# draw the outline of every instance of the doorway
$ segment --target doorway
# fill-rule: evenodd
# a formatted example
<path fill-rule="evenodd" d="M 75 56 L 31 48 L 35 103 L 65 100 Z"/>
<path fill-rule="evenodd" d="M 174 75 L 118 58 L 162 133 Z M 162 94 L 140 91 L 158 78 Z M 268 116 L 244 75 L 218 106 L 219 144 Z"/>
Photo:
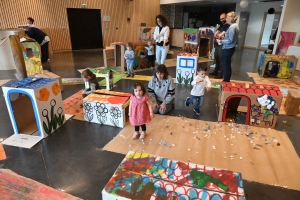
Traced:
<path fill-rule="evenodd" d="M 264 18 L 262 25 L 258 47 L 258 49 L 263 50 L 267 50 L 270 42 L 270 36 L 271 36 L 275 33 L 276 29 L 279 25 L 281 14 L 281 12 L 276 12 L 273 14 L 269 14 L 266 12 L 265 11 Z"/>
<path fill-rule="evenodd" d="M 71 8 L 67 8 L 67 11 L 69 27 L 71 40 L 72 49 L 75 50 L 86 49 L 90 49 L 103 48 L 102 34 L 101 15 L 101 10 L 99 9 L 91 9 Z"/>
<path fill-rule="evenodd" d="M 250 13 L 248 12 L 242 12 L 240 13 L 239 30 L 238 44 L 237 48 L 240 49 L 244 47 L 245 40 L 247 32 L 247 30 L 249 19 Z"/>

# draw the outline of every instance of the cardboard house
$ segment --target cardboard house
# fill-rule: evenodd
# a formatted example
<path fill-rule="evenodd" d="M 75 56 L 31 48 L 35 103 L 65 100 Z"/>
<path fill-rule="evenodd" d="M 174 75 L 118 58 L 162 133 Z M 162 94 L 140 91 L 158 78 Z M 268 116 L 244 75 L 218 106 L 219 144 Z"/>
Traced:
<path fill-rule="evenodd" d="M 130 151 L 126 156 L 110 180 L 102 191 L 102 198 L 109 200 L 142 199 L 206 199 L 210 200 L 217 199 L 232 199 L 243 200 L 245 199 L 242 178 L 240 173 L 230 171 L 196 164 L 178 161 L 149 154 Z"/>
<path fill-rule="evenodd" d="M 291 56 L 284 55 L 264 54 L 263 53 L 260 57 L 258 69 L 258 73 L 260 77 L 269 78 L 274 78 L 289 79 L 293 77 L 297 64 L 298 60 L 295 56 L 289 55 Z"/>
<path fill-rule="evenodd" d="M 62 125 L 64 124 L 65 120 L 64 110 L 62 100 L 61 91 L 58 79 L 52 78 L 47 78 L 31 77 L 15 82 L 6 84 L 2 88 L 9 114 L 15 134 L 11 137 L 24 139 L 24 135 L 37 136 L 34 140 L 38 141 L 46 137 Z"/>
<path fill-rule="evenodd" d="M 214 48 L 214 36 L 215 28 L 207 27 L 201 27 L 203 28 L 199 28 L 200 41 L 199 44 L 199 56 L 202 57 L 206 57 L 210 58 L 212 57 L 212 53 Z"/>
<path fill-rule="evenodd" d="M 128 114 L 128 110 L 125 109 L 129 106 L 131 94 L 127 93 L 116 92 L 104 90 L 96 90 L 95 93 L 89 95 L 83 99 L 83 104 L 84 118 L 86 121 L 101 124 L 114 126 L 122 128 L 125 126 L 127 120 L 126 117 Z"/>
<path fill-rule="evenodd" d="M 221 92 L 219 98 L 219 116 L 218 121 L 225 122 L 232 121 L 234 122 L 236 114 L 241 110 L 238 110 L 242 107 L 242 112 L 246 113 L 246 117 L 245 124 L 247 125 L 261 127 L 271 128 L 275 128 L 280 107 L 283 97 L 279 87 L 271 85 L 250 84 L 229 82 L 227 83 L 222 83 Z M 244 100 L 246 105 L 242 106 L 239 106 L 242 99 Z"/>
<path fill-rule="evenodd" d="M 176 83 L 185 84 L 191 84 L 191 83 L 196 75 L 198 60 L 198 54 L 186 53 L 180 53 L 177 55 L 176 74 Z"/>
<path fill-rule="evenodd" d="M 190 28 L 185 28 L 183 29 L 184 35 L 183 41 L 184 39 L 183 51 L 187 52 L 188 53 L 192 53 L 196 54 L 198 53 L 199 45 L 199 31 L 198 29 Z"/>

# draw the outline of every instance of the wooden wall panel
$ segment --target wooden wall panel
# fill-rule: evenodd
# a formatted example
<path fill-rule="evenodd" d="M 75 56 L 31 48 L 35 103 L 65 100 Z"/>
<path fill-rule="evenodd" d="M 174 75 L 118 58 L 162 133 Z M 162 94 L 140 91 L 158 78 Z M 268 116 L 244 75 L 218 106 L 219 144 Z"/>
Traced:
<path fill-rule="evenodd" d="M 82 1 L 78 0 L 0 0 L 0 17 L 1 21 L 0 25 L 0 29 L 15 28 L 19 25 L 23 25 L 27 23 L 27 17 L 31 17 L 35 20 L 34 24 L 38 27 L 48 27 L 50 30 L 50 38 L 52 42 L 53 50 L 69 50 L 72 48 L 70 38 L 67 15 L 67 8 L 80 8 L 83 2 L 87 5 L 87 8 L 96 9 L 101 9 L 101 17 L 108 14 L 111 18 L 111 22 L 102 22 L 103 44 L 104 47 L 110 45 L 110 43 L 120 41 L 126 42 L 131 41 L 137 41 L 138 37 L 138 28 L 142 22 L 151 27 L 155 26 L 155 16 L 159 14 L 160 10 L 160 0 L 88 0 Z M 130 18 L 130 22 L 127 22 L 127 18 Z"/>

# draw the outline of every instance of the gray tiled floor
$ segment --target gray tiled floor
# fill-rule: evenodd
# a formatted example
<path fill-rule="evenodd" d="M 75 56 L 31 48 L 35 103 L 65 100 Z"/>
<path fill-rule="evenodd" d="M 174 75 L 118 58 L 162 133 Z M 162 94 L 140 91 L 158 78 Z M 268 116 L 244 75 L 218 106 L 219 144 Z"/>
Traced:
<path fill-rule="evenodd" d="M 7 159 L 0 162 L 0 167 L 10 169 L 19 174 L 64 191 L 84 199 L 102 199 L 101 195 L 101 191 L 125 155 L 100 150 L 118 134 L 121 129 L 113 127 L 73 120 L 69 120 L 64 125 L 49 136 L 30 149 L 19 148 L 8 146 L 4 146 L 7 155 Z M 80 77 L 78 69 L 103 66 L 103 61 L 102 50 L 87 50 L 62 53 L 57 53 L 51 56 L 51 63 L 47 64 L 43 67 L 65 78 L 72 77 Z M 184 102 L 190 91 L 190 86 L 180 85 L 176 85 L 176 105 L 169 115 L 182 115 L 191 118 L 212 121 L 217 121 L 217 116 L 215 110 L 215 106 L 219 92 L 216 88 L 205 95 L 204 105 L 201 109 L 202 115 L 198 116 L 193 112 L 187 112 Z M 244 181 L 244 185 L 247 199 L 300 199 L 300 192 L 252 182 Z M 261 52 L 254 50 L 245 49 L 235 52 L 233 59 L 233 74 L 232 79 L 241 80 L 252 80 L 247 76 L 246 72 L 255 72 L 257 69 L 257 60 L 258 56 Z M 276 129 L 286 131 L 294 146 L 299 156 L 300 154 L 300 138 L 298 129 L 300 120 L 299 117 L 293 117 L 280 115 Z M 13 134 L 13 131 L 5 103 L 4 98 L 0 98 L 0 108 L 2 111 L 0 114 L 0 138 L 6 138 Z M 64 99 L 70 96 L 81 89 L 83 85 L 64 85 L 64 91 L 62 94 Z M 130 92 L 132 81 L 128 80 L 120 80 L 116 85 L 114 89 L 116 91 Z M 0 75 L 0 79 L 14 78 L 14 70 L 9 71 L 1 71 Z M 175 66 L 168 69 L 172 77 L 175 77 Z M 151 75 L 153 70 L 149 70 L 137 73 L 138 74 Z M 167 57 L 169 58 L 175 57 L 179 50 L 173 49 L 174 54 Z M 142 82 L 147 86 L 147 82 Z M 282 121 L 288 121 L 284 124 Z"/>

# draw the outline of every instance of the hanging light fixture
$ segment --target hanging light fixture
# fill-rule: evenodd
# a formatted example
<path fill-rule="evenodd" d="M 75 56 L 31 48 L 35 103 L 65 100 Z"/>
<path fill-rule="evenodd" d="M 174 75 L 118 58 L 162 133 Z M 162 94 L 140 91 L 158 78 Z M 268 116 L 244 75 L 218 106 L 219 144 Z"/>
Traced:
<path fill-rule="evenodd" d="M 242 0 L 240 3 L 240 7 L 242 8 L 246 8 L 248 6 L 249 2 L 246 0 Z"/>

